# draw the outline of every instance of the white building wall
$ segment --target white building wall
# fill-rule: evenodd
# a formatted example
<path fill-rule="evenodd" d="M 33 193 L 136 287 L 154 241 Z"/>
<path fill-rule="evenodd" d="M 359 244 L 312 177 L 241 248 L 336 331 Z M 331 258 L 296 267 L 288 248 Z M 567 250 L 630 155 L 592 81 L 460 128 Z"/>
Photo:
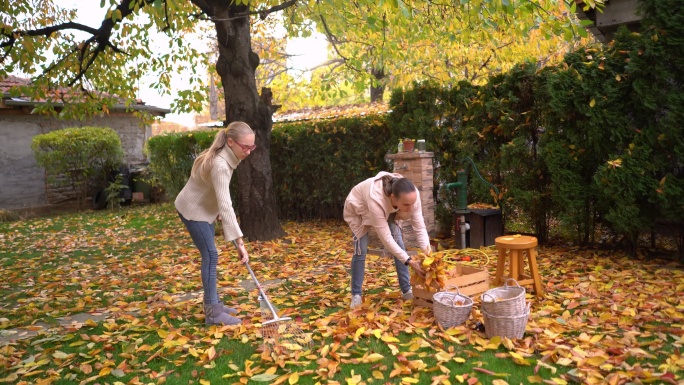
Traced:
<path fill-rule="evenodd" d="M 138 119 L 131 115 L 121 114 L 94 118 L 89 120 L 81 121 L 65 121 L 45 116 L 27 115 L 0 115 L 0 209 L 16 209 L 38 207 L 49 204 L 46 195 L 46 191 L 44 169 L 40 168 L 37 164 L 31 150 L 32 138 L 36 135 L 64 128 L 90 126 L 111 128 L 119 134 L 124 152 L 124 162 L 129 165 L 146 161 L 143 151 L 143 147 L 151 132 L 150 127 L 140 126 Z"/>

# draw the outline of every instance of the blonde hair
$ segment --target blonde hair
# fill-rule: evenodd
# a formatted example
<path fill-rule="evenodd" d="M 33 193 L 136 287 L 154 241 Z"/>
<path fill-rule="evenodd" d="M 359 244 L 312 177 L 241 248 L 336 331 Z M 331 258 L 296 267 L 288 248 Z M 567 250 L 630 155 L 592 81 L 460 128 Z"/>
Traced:
<path fill-rule="evenodd" d="M 237 121 L 229 124 L 226 128 L 221 130 L 217 133 L 213 142 L 210 147 L 199 154 L 193 163 L 191 174 L 194 177 L 199 175 L 201 178 L 206 180 L 213 165 L 213 161 L 215 157 L 227 144 L 227 140 L 230 138 L 237 142 L 239 138 L 248 135 L 254 135 L 254 131 L 244 122 Z"/>

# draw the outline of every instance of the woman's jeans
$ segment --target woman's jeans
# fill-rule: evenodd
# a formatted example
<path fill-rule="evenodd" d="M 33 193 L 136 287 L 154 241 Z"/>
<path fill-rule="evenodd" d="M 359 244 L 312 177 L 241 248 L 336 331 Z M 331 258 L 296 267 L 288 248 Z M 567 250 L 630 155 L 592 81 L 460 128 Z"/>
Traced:
<path fill-rule="evenodd" d="M 361 295 L 365 272 L 365 262 L 368 246 L 368 233 L 359 239 L 354 235 L 354 253 L 351 264 L 351 291 L 352 295 Z M 411 290 L 410 279 L 408 267 L 394 256 L 394 262 L 402 294 Z M 395 214 L 391 213 L 388 222 L 392 236 L 401 248 L 405 250 L 401 232 L 398 225 L 394 222 Z"/>
<path fill-rule="evenodd" d="M 219 303 L 217 288 L 217 271 L 218 253 L 214 240 L 215 232 L 213 223 L 185 219 L 179 212 L 179 216 L 188 230 L 195 245 L 200 252 L 201 256 L 201 276 L 203 288 L 203 301 L 205 305 L 215 304 Z"/>

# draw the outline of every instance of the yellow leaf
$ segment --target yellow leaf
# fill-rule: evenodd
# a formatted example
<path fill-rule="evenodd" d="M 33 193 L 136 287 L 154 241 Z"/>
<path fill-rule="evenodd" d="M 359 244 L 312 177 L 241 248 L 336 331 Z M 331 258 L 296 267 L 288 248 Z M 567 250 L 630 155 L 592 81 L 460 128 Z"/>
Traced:
<path fill-rule="evenodd" d="M 329 353 L 330 347 L 329 345 L 325 345 L 321 350 L 320 355 L 320 357 L 324 357 Z"/>
<path fill-rule="evenodd" d="M 299 376 L 298 372 L 296 372 L 291 374 L 288 380 L 288 383 L 291 385 L 297 383 L 299 380 Z"/>
<path fill-rule="evenodd" d="M 498 379 L 494 379 L 492 382 L 493 385 L 509 385 L 507 384 L 509 383 L 504 380 Z"/>
<path fill-rule="evenodd" d="M 435 354 L 435 358 L 439 361 L 441 362 L 448 361 L 453 357 L 453 354 L 450 354 L 444 351 L 440 351 L 439 353 Z"/>
<path fill-rule="evenodd" d="M 366 362 L 368 362 L 373 363 L 381 360 L 385 357 L 384 356 L 378 353 L 373 353 L 366 357 L 365 363 Z"/>
<path fill-rule="evenodd" d="M 158 336 L 163 339 L 165 339 L 168 335 L 168 331 L 163 329 L 158 329 L 157 332 Z"/>
<path fill-rule="evenodd" d="M 387 343 L 396 342 L 401 342 L 396 338 L 387 334 L 384 334 L 381 339 L 383 341 Z"/>
<path fill-rule="evenodd" d="M 373 377 L 377 379 L 382 380 L 384 379 L 384 375 L 380 371 L 376 370 L 372 372 Z"/>
<path fill-rule="evenodd" d="M 595 357 L 588 358 L 586 361 L 587 364 L 594 366 L 599 366 L 605 362 L 606 361 L 606 357 L 600 356 L 593 356 Z"/>
<path fill-rule="evenodd" d="M 376 338 L 380 339 L 381 337 L 381 333 L 383 332 L 379 329 L 374 329 L 372 332 L 372 333 Z"/>
<path fill-rule="evenodd" d="M 453 360 L 458 363 L 464 363 L 467 361 L 464 358 L 460 357 L 455 357 Z"/>
<path fill-rule="evenodd" d="M 358 341 L 359 336 L 360 336 L 365 332 L 366 328 L 365 327 L 361 327 L 356 331 L 354 339 L 356 341 Z"/>
<path fill-rule="evenodd" d="M 210 385 L 210 381 L 202 379 L 198 381 L 200 382 L 199 383 L 202 385 Z"/>
<path fill-rule="evenodd" d="M 277 366 L 274 366 L 269 368 L 263 373 L 268 374 L 275 374 L 278 368 Z"/>
<path fill-rule="evenodd" d="M 530 363 L 523 357 L 519 354 L 514 352 L 509 352 L 510 355 L 514 358 L 514 362 L 517 364 L 522 365 L 530 365 Z"/>
<path fill-rule="evenodd" d="M 552 378 L 551 380 L 555 383 L 559 385 L 567 385 L 567 381 L 564 380 L 560 378 Z"/>
<path fill-rule="evenodd" d="M 410 377 L 404 377 L 401 379 L 402 383 L 417 384 L 419 381 L 420 380 Z"/>
<path fill-rule="evenodd" d="M 212 346 L 206 351 L 208 359 L 211 361 L 212 360 L 216 357 L 216 351 L 214 346 Z"/>
<path fill-rule="evenodd" d="M 621 78 L 619 74 L 617 75 L 616 75 L 615 79 L 617 80 L 615 81 L 619 81 L 617 82 L 621 81 Z"/>
<path fill-rule="evenodd" d="M 0 382 L 6 382 L 11 383 L 9 382 L 14 382 L 18 379 L 18 375 L 16 373 L 12 373 L 7 376 L 8 377 L 2 378 L 0 378 Z"/>
<path fill-rule="evenodd" d="M 528 383 L 543 383 L 543 381 L 542 377 L 538 376 L 534 375 L 536 376 L 529 376 L 527 377 Z"/>
<path fill-rule="evenodd" d="M 592 99 L 589 104 L 591 108 L 592 106 L 592 108 L 594 107 L 596 103 L 595 99 Z"/>

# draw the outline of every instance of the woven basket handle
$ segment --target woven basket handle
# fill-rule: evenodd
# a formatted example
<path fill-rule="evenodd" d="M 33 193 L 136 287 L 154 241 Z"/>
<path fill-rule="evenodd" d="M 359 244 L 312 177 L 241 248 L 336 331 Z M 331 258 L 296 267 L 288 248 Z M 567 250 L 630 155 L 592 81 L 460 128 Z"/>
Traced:
<path fill-rule="evenodd" d="M 454 296 L 452 299 L 452 306 L 455 306 L 455 302 L 458 297 L 461 296 L 458 286 L 454 285 L 450 285 L 445 288 L 445 292 L 449 292 L 451 289 L 455 288 L 456 290 L 457 296 Z"/>
<path fill-rule="evenodd" d="M 513 281 L 514 282 L 516 287 L 521 287 L 514 278 L 507 278 L 505 282 L 504 287 L 507 288 L 509 287 L 508 283 L 509 281 Z"/>
<path fill-rule="evenodd" d="M 491 294 L 484 292 L 481 297 L 483 302 L 496 302 L 496 300 Z M 485 296 L 489 297 L 492 300 L 486 301 L 486 300 Z"/>

